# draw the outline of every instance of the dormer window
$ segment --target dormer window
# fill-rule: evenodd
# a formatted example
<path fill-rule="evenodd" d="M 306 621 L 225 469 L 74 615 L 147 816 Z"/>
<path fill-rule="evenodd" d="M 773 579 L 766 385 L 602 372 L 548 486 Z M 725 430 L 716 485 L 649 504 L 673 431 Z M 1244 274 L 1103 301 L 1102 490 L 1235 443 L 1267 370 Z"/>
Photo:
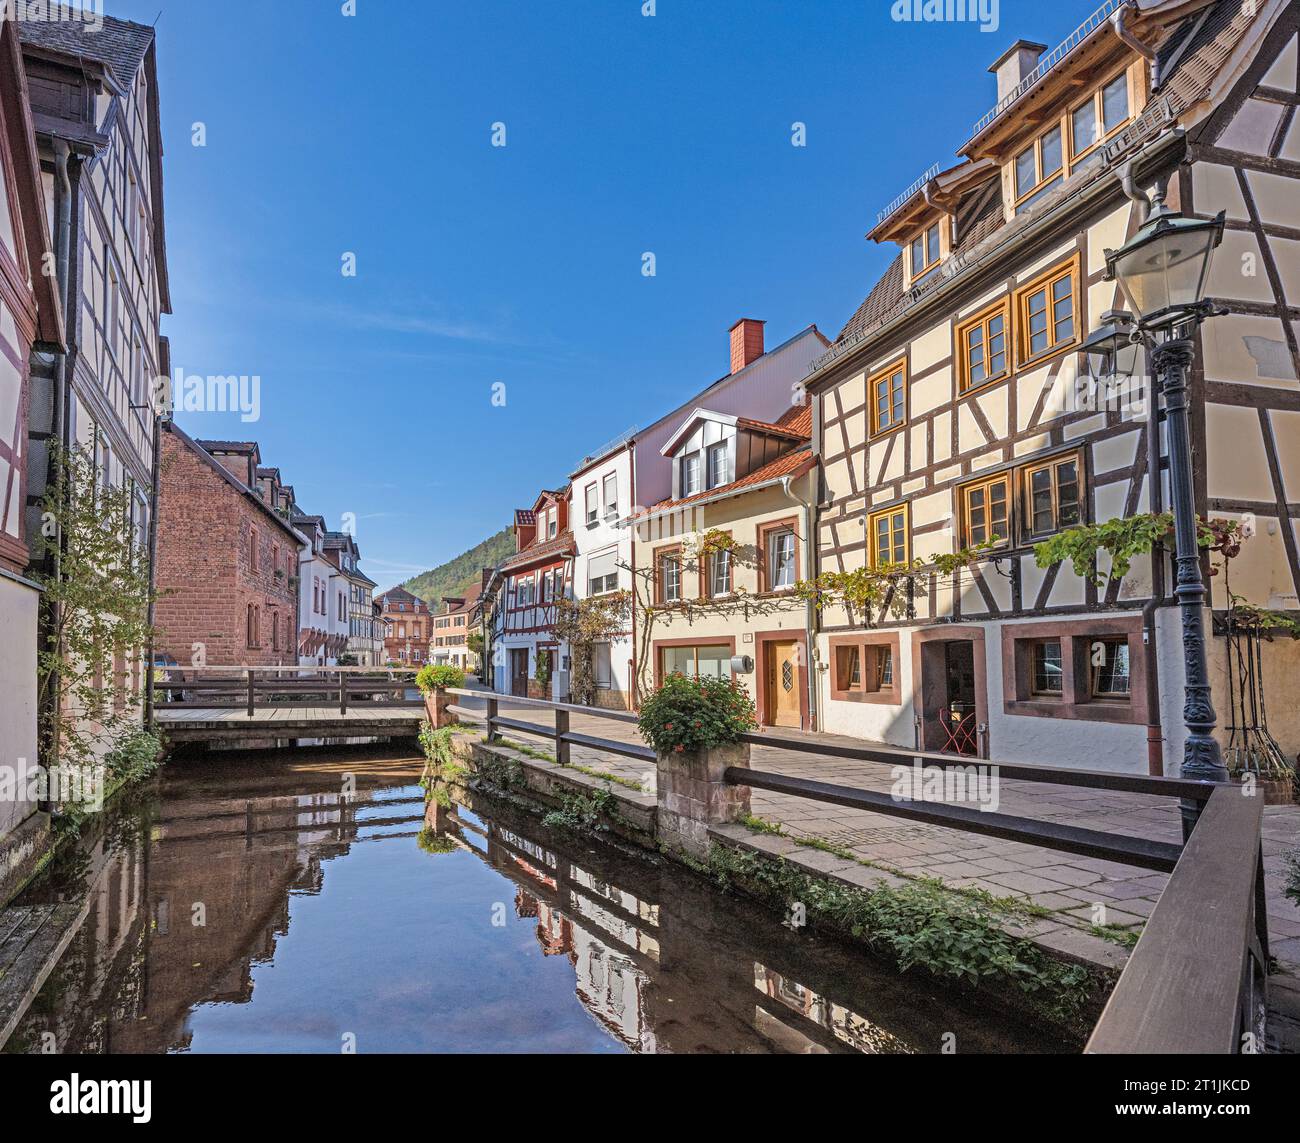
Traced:
<path fill-rule="evenodd" d="M 1087 101 L 1074 109 L 1070 116 L 1072 164 L 1078 165 L 1095 157 L 1100 143 L 1130 120 L 1130 105 L 1127 73 L 1123 73 L 1090 95 Z"/>
<path fill-rule="evenodd" d="M 1060 183 L 1063 175 L 1062 131 L 1058 124 L 1041 136 L 1015 157 L 1015 171 L 1016 205 L 1017 211 Z"/>
<path fill-rule="evenodd" d="M 696 451 L 682 457 L 680 463 L 680 493 L 682 497 L 693 495 L 701 491 L 700 453 Z"/>
<path fill-rule="evenodd" d="M 911 281 L 916 281 L 940 262 L 940 224 L 936 222 L 915 238 L 910 245 Z"/>

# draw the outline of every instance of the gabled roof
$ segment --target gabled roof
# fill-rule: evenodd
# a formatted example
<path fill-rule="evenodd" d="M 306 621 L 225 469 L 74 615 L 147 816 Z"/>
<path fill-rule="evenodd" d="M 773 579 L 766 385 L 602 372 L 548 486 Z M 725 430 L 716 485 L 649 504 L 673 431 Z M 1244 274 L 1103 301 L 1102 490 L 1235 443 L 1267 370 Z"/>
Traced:
<path fill-rule="evenodd" d="M 256 492 L 240 481 L 206 450 L 202 442 L 196 441 L 181 430 L 172 420 L 161 422 L 162 431 L 171 434 L 187 449 L 205 464 L 234 490 L 254 505 L 267 517 L 273 521 L 299 543 L 305 545 L 309 543 L 308 538 L 296 530 L 289 521 L 268 506 Z"/>
<path fill-rule="evenodd" d="M 526 548 L 502 561 L 498 568 L 499 571 L 522 568 L 551 557 L 575 554 L 573 531 L 566 531 L 553 538 L 536 543 Z"/>
<path fill-rule="evenodd" d="M 398 585 L 375 597 L 377 601 L 390 602 L 410 602 L 419 604 L 426 602 L 400 585 Z"/>
<path fill-rule="evenodd" d="M 101 26 L 78 19 L 50 20 L 24 20 L 19 22 L 22 42 L 48 50 L 107 64 L 119 86 L 127 87 L 131 84 L 154 40 L 154 28 L 105 15 Z"/>
<path fill-rule="evenodd" d="M 786 477 L 796 478 L 803 475 L 813 467 L 816 461 L 810 447 L 801 447 L 784 454 L 776 459 L 733 482 L 680 499 L 661 501 L 640 515 L 643 520 L 687 505 L 737 496 L 766 485 L 773 484 Z"/>

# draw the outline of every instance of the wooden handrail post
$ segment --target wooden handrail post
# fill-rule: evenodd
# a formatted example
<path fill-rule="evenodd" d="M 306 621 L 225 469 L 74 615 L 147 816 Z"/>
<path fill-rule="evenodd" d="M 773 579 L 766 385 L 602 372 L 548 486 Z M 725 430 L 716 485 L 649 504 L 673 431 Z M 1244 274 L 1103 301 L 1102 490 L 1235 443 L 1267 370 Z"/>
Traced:
<path fill-rule="evenodd" d="M 489 698 L 486 702 L 486 717 L 487 737 L 486 742 L 490 745 L 494 743 L 496 739 L 496 722 L 498 715 L 498 701 L 494 698 Z"/>
<path fill-rule="evenodd" d="M 347 677 L 345 671 L 339 670 L 340 694 L 340 714 L 345 715 L 347 712 Z"/>
<path fill-rule="evenodd" d="M 254 717 L 255 703 L 255 673 L 252 668 L 248 668 L 247 674 L 248 684 L 248 703 L 247 712 L 250 719 Z"/>
<path fill-rule="evenodd" d="M 570 761 L 570 745 L 565 738 L 569 731 L 570 725 L 570 716 L 569 711 L 555 710 L 555 756 L 558 763 L 567 766 Z"/>

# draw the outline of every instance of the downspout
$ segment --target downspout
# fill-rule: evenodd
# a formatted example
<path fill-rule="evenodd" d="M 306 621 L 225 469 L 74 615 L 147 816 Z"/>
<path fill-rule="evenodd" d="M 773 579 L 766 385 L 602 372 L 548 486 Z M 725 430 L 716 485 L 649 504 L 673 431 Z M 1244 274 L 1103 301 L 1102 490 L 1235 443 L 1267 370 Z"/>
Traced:
<path fill-rule="evenodd" d="M 149 529 L 147 543 L 147 557 L 149 562 L 147 624 L 150 633 L 147 646 L 145 685 L 144 724 L 146 729 L 152 729 L 154 718 L 154 659 L 155 655 L 154 626 L 156 615 L 156 587 L 158 524 L 160 481 L 161 417 L 154 413 L 152 440 L 153 455 L 152 461 Z"/>
<path fill-rule="evenodd" d="M 71 303 L 70 267 L 73 188 L 69 172 L 70 152 L 66 140 L 56 137 L 52 140 L 55 163 L 54 195 L 55 202 L 54 246 L 59 299 L 65 319 L 65 346 L 73 345 L 78 314 Z M 64 453 L 69 445 L 69 398 L 68 351 L 55 354 L 52 394 L 52 438 Z M 55 667 L 50 678 L 44 716 L 48 720 L 51 757 L 45 759 L 47 766 L 57 765 L 59 755 L 62 685 L 61 672 Z M 55 582 L 62 576 L 62 557 L 66 539 L 61 533 L 47 564 L 47 570 Z M 56 664 L 61 661 L 62 645 L 52 628 L 51 618 L 46 616 L 43 636 Z M 47 460 L 45 484 L 47 489 L 58 481 L 58 471 L 52 454 Z M 42 811 L 49 812 L 52 808 L 52 802 L 40 803 Z"/>
<path fill-rule="evenodd" d="M 815 657 L 815 604 L 810 596 L 805 601 L 805 643 L 808 660 L 807 689 L 810 731 L 818 727 L 817 676 Z M 784 475 L 781 479 L 781 489 L 787 498 L 800 506 L 803 516 L 803 529 L 806 566 L 815 578 L 812 562 L 815 557 L 816 543 L 812 528 L 812 505 L 793 492 L 793 477 Z"/>
<path fill-rule="evenodd" d="M 1117 36 L 1122 42 L 1148 61 L 1153 62 L 1157 60 L 1157 54 L 1154 48 L 1144 41 L 1138 38 L 1128 26 L 1128 19 L 1136 5 L 1130 2 L 1122 6 L 1111 15 L 1110 22 Z M 1159 76 L 1153 76 L 1153 85 Z"/>
<path fill-rule="evenodd" d="M 638 513 L 636 491 L 636 440 L 629 442 L 629 487 L 630 573 L 630 580 L 632 587 L 632 600 L 630 606 L 631 632 L 631 661 L 629 665 L 629 696 L 631 703 L 630 709 L 634 711 L 639 709 L 640 681 L 638 670 L 637 631 L 636 544 L 636 526 L 634 522 Z"/>

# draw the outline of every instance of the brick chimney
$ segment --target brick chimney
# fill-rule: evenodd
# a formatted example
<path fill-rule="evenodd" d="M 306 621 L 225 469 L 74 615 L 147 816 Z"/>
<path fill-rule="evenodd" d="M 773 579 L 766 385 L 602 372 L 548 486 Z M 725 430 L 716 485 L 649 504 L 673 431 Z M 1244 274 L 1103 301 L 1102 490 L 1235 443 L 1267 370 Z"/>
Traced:
<path fill-rule="evenodd" d="M 736 374 L 764 354 L 764 322 L 756 319 L 740 319 L 730 329 L 731 374 Z"/>
<path fill-rule="evenodd" d="M 999 103 L 1012 91 L 1036 68 L 1043 52 L 1047 51 L 1047 45 L 1021 39 L 1017 41 L 1000 56 L 988 70 L 997 76 L 997 99 Z"/>

